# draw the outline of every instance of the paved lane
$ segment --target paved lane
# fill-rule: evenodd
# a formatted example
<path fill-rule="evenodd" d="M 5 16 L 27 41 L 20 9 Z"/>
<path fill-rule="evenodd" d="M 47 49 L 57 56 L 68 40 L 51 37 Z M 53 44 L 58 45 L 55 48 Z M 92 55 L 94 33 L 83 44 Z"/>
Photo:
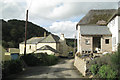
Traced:
<path fill-rule="evenodd" d="M 73 65 L 74 59 L 61 59 L 59 63 L 55 65 L 51 66 L 44 66 L 30 67 L 25 71 L 22 72 L 14 76 L 15 79 L 13 80 L 22 80 L 27 79 L 42 78 L 81 78 L 81 76 L 79 72 L 77 71 Z"/>

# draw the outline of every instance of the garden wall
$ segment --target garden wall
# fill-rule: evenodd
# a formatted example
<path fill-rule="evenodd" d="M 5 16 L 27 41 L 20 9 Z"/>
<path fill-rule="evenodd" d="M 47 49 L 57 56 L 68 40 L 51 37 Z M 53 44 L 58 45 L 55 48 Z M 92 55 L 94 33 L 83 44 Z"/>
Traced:
<path fill-rule="evenodd" d="M 82 76 L 86 76 L 86 69 L 87 71 L 86 61 L 83 59 L 75 55 L 74 66 L 84 75 Z"/>

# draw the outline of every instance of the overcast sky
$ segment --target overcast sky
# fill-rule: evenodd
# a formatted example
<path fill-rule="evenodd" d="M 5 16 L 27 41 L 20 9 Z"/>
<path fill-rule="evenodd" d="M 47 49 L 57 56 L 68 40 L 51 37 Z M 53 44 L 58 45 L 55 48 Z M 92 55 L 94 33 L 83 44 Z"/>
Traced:
<path fill-rule="evenodd" d="M 65 37 L 74 37 L 75 33 L 75 27 L 78 22 L 89 10 L 94 9 L 117 9 L 118 7 L 118 1 L 120 0 L 89 0 L 89 3 L 88 0 L 0 0 L 0 7 L 3 7 L 1 8 L 0 9 L 0 13 L 2 13 L 2 15 L 0 15 L 0 18 L 5 19 L 3 20 L 16 19 L 25 20 L 26 10 L 29 9 L 29 21 L 33 22 L 33 23 L 45 28 L 46 29 L 51 32 L 55 34 L 61 35 L 59 34 L 61 33 L 65 34 Z M 99 1 L 101 2 L 98 2 Z"/>

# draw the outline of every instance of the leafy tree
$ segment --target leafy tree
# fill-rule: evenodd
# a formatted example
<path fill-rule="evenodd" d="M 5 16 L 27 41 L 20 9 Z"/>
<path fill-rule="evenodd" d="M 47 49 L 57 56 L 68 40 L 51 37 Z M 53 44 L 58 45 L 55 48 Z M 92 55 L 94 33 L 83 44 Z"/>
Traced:
<path fill-rule="evenodd" d="M 9 48 L 14 48 L 14 43 L 13 42 L 9 42 L 7 43 Z"/>

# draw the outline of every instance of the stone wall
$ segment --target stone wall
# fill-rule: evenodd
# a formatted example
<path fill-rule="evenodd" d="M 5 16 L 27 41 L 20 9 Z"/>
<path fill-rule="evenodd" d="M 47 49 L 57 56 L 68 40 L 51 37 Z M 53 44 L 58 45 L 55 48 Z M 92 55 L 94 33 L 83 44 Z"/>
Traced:
<path fill-rule="evenodd" d="M 93 40 L 91 36 L 81 36 L 81 42 L 80 46 L 81 48 L 80 52 L 82 53 L 82 51 L 92 51 L 93 41 L 92 43 Z M 89 40 L 89 44 L 87 44 L 86 45 L 85 40 Z"/>
<path fill-rule="evenodd" d="M 82 76 L 86 76 L 86 69 L 87 71 L 86 61 L 83 59 L 75 55 L 74 66 L 84 75 Z"/>
<path fill-rule="evenodd" d="M 101 39 L 101 51 L 104 52 L 112 52 L 112 37 L 110 36 L 103 36 Z M 109 44 L 106 44 L 105 41 L 107 39 L 109 39 Z"/>

